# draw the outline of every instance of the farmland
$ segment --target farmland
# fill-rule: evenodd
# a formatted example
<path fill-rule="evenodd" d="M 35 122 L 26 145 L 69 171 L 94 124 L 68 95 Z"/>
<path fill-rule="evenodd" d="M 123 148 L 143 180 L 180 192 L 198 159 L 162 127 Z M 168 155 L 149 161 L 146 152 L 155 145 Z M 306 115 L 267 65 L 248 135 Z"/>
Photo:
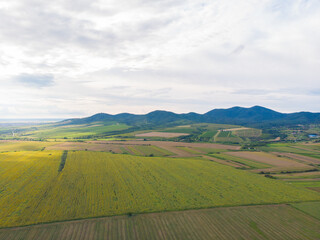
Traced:
<path fill-rule="evenodd" d="M 149 212 L 166 211 L 223 206 L 293 202 L 301 201 L 320 200 L 320 195 L 315 192 L 291 186 L 276 180 L 268 179 L 258 175 L 238 170 L 205 160 L 172 158 L 151 158 L 86 151 L 75 152 L 69 151 L 63 171 L 57 172 L 62 152 L 42 151 L 38 152 L 27 152 L 5 153 L 0 154 L 0 167 L 6 174 L 0 174 L 0 183 L 4 187 L 1 191 L 0 205 L 1 209 L 7 209 L 0 212 L 0 219 L 1 227 L 33 224 L 43 222 L 59 221 L 71 219 Z M 17 191 L 23 187 L 23 191 Z"/>
<path fill-rule="evenodd" d="M 122 216 L 82 220 L 59 223 L 46 224 L 35 226 L 7 229 L 0 229 L 0 240 L 15 239 L 38 240 L 91 239 L 156 239 L 184 239 L 188 240 L 209 239 L 276 239 L 306 239 L 315 240 L 320 238 L 320 221 L 288 205 L 275 205 L 271 206 L 260 206 L 238 207 L 219 208 L 204 210 L 196 210 L 176 212 L 145 214 L 129 216 Z"/>
<path fill-rule="evenodd" d="M 89 125 L 85 124 L 47 128 L 41 126 L 36 130 L 29 131 L 24 140 L 0 140 L 0 215 L 0 239 L 146 239 L 320 239 L 318 211 L 320 199 L 320 158 L 319 143 L 284 143 L 272 142 L 251 147 L 252 140 L 260 137 L 261 130 L 233 125 L 211 124 L 194 124 L 165 128 L 131 131 L 130 126 L 113 123 L 97 123 Z M 34 141 L 39 137 L 42 141 Z"/>

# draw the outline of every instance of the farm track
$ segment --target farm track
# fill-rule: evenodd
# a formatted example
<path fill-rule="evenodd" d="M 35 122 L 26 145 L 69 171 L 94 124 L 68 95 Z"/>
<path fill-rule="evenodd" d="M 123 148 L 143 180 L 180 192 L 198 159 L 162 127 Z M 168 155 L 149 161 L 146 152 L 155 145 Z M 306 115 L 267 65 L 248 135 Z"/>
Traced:
<path fill-rule="evenodd" d="M 111 239 L 115 240 L 136 239 L 170 239 L 202 240 L 217 239 L 221 240 L 240 239 L 319 239 L 320 235 L 320 221 L 305 213 L 290 206 L 284 205 L 273 205 L 226 207 L 220 208 L 160 213 L 143 214 L 132 216 L 120 216 L 79 220 L 37 225 L 31 226 L 0 229 L 0 240 L 14 240 L 18 239 L 35 240 L 94 239 Z"/>

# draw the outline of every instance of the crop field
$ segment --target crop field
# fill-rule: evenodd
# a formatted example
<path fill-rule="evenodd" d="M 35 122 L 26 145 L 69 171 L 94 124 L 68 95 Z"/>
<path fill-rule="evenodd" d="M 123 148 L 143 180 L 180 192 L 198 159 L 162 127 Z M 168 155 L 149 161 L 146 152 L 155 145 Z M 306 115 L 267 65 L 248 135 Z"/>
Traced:
<path fill-rule="evenodd" d="M 239 163 L 249 167 L 249 168 L 253 169 L 257 169 L 270 168 L 271 166 L 271 165 L 259 162 L 246 159 L 230 155 L 221 153 L 215 153 L 209 155 L 212 156 L 216 158 L 228 161 Z"/>
<path fill-rule="evenodd" d="M 285 179 L 307 179 L 320 178 L 320 171 L 314 171 L 310 172 L 295 173 L 279 174 L 274 175 L 275 177 Z"/>
<path fill-rule="evenodd" d="M 268 146 L 260 147 L 259 148 L 260 150 L 268 152 L 276 152 L 291 153 L 305 156 L 315 158 L 320 159 L 320 150 L 318 153 L 318 151 L 311 148 L 311 149 L 306 148 L 305 145 L 299 144 L 301 145 L 296 144 L 292 144 L 282 143 L 280 144 L 269 144 Z"/>
<path fill-rule="evenodd" d="M 294 160 L 283 157 L 279 157 L 273 154 L 262 152 L 249 152 L 244 151 L 240 152 L 228 152 L 227 154 L 238 157 L 255 161 L 262 163 L 268 164 L 273 166 L 276 167 L 284 169 L 308 169 L 312 168 L 311 166 L 295 161 Z"/>
<path fill-rule="evenodd" d="M 218 142 L 223 142 L 238 143 L 244 141 L 239 137 L 237 136 L 232 134 L 232 131 L 220 131 L 218 135 L 215 137 L 215 141 Z"/>
<path fill-rule="evenodd" d="M 300 155 L 292 153 L 275 153 L 275 154 L 284 156 L 290 158 L 303 162 L 307 164 L 320 164 L 320 159 L 310 157 L 302 155 Z"/>
<path fill-rule="evenodd" d="M 306 202 L 304 203 L 300 203 L 290 204 L 294 207 L 316 218 L 320 220 L 320 202 Z"/>
<path fill-rule="evenodd" d="M 122 124 L 105 125 L 103 124 L 88 125 L 84 124 L 86 125 L 79 125 L 73 126 L 75 125 L 67 126 L 61 126 L 49 128 L 45 128 L 25 133 L 23 136 L 27 136 L 33 138 L 58 138 L 56 139 L 63 138 L 80 138 L 86 136 L 92 135 L 101 134 L 113 131 L 124 130 L 129 128 L 129 126 Z"/>
<path fill-rule="evenodd" d="M 42 150 L 45 148 L 58 144 L 57 142 L 48 142 L 28 141 L 0 141 L 0 152 L 11 151 L 37 151 Z"/>
<path fill-rule="evenodd" d="M 202 153 L 192 148 L 188 147 L 184 147 L 180 146 L 180 148 L 178 145 L 177 149 L 178 148 L 189 153 L 194 155 L 198 155 Z"/>
<path fill-rule="evenodd" d="M 161 213 L 145 214 L 130 216 L 122 216 L 83 220 L 58 223 L 46 224 L 35 226 L 7 229 L 0 229 L 0 240 L 13 240 L 17 239 L 34 240 L 94 239 L 111 239 L 115 240 L 120 239 L 140 239 L 169 240 L 174 239 L 197 240 L 201 239 L 205 240 L 218 239 L 224 240 L 235 239 L 255 239 L 259 240 L 270 239 L 281 239 L 285 240 L 298 239 L 304 239 L 315 240 L 320 238 L 320 221 L 299 210 L 287 205 L 276 205 L 270 206 L 265 206 L 233 207 L 211 209 Z"/>
<path fill-rule="evenodd" d="M 262 132 L 263 131 L 259 129 L 247 128 L 245 129 L 240 129 L 234 130 L 230 129 L 234 135 L 236 135 L 240 137 L 248 138 L 257 137 L 261 136 Z"/>
<path fill-rule="evenodd" d="M 0 181 L 1 185 L 0 208 L 5 210 L 0 212 L 0 227 L 14 226 L 92 217 L 173 210 L 256 204 L 279 203 L 316 200 L 320 200 L 320 195 L 316 192 L 297 187 L 258 175 L 242 171 L 206 160 L 173 158 L 143 157 L 86 151 L 78 152 L 69 151 L 63 170 L 58 173 L 58 168 L 60 163 L 61 151 L 40 151 L 36 152 L 17 152 L 0 154 Z"/>
<path fill-rule="evenodd" d="M 168 132 L 150 132 L 146 133 L 143 133 L 134 135 L 137 137 L 159 137 L 168 138 L 172 138 L 176 137 L 189 135 L 188 133 L 184 133 Z"/>
<path fill-rule="evenodd" d="M 136 145 L 138 146 L 134 146 L 134 148 L 141 152 L 143 156 L 148 156 L 152 155 L 153 156 L 165 156 L 174 155 L 174 154 L 164 149 L 162 149 L 156 146 L 152 146 Z"/>
<path fill-rule="evenodd" d="M 31 216 L 40 212 L 33 212 L 36 210 L 35 206 L 36 206 L 46 199 L 46 194 L 54 182 L 57 176 L 62 152 L 58 151 L 40 151 L 34 152 L 30 151 L 28 152 L 18 152 L 0 153 L 0 226 L 22 225 L 26 222 L 32 221 L 27 215 Z"/>
<path fill-rule="evenodd" d="M 215 130 L 210 130 L 212 131 L 207 131 L 205 132 L 201 135 L 199 136 L 205 138 L 210 138 L 214 137 L 217 133 L 219 131 Z"/>

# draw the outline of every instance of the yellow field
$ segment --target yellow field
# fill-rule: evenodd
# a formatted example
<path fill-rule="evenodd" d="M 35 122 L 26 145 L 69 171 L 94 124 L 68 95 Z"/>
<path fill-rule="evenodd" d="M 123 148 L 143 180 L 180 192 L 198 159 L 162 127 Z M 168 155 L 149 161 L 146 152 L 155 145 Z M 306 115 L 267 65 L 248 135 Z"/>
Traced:
<path fill-rule="evenodd" d="M 0 141 L 0 152 L 9 151 L 34 151 L 41 150 L 46 147 L 55 145 L 59 143 L 60 142 L 49 142 L 31 141 Z"/>
<path fill-rule="evenodd" d="M 201 208 L 220 206 L 279 203 L 314 200 L 320 200 L 320 195 L 315 192 L 292 186 L 282 182 L 205 160 L 162 158 L 155 157 L 151 158 L 107 153 L 103 152 L 73 152 L 69 151 L 65 166 L 59 174 L 58 169 L 62 152 L 46 151 L 29 152 L 0 153 L 0 227 L 22 225 L 63 220 L 134 213 Z"/>
<path fill-rule="evenodd" d="M 37 152 L 22 152 L 0 153 L 0 160 L 0 226 L 21 225 L 28 223 L 33 222 L 33 216 L 42 214 L 45 216 L 37 216 L 40 217 L 45 217 L 46 213 L 44 212 L 40 212 L 37 208 L 41 202 L 45 201 L 47 192 L 54 182 L 57 176 L 58 172 L 57 172 L 60 161 L 61 151 L 39 151 Z"/>

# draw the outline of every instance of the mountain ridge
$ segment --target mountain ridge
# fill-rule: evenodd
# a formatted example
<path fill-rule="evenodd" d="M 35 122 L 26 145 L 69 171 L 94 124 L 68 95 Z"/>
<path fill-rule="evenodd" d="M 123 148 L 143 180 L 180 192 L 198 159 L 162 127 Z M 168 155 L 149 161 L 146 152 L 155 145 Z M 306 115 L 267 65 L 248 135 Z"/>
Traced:
<path fill-rule="evenodd" d="M 162 110 L 157 110 L 144 114 L 119 113 L 114 115 L 105 113 L 98 113 L 88 117 L 82 118 L 77 118 L 64 120 L 59 124 L 83 124 L 97 122 L 115 122 L 124 123 L 130 125 L 175 125 L 187 123 L 197 123 L 201 122 L 208 123 L 233 124 L 250 126 L 263 125 L 281 125 L 304 124 L 320 124 L 320 113 L 305 112 L 285 113 L 278 112 L 258 105 L 248 108 L 237 106 L 225 109 L 214 109 L 203 114 L 200 114 L 192 112 L 179 114 L 173 112 Z"/>

